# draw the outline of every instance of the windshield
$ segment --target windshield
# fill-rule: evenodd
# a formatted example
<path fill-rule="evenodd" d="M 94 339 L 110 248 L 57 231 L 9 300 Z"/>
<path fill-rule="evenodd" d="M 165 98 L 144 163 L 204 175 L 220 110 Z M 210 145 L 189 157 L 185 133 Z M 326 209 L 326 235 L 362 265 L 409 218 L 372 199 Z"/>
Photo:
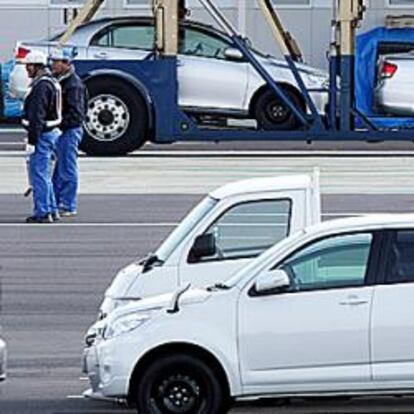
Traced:
<path fill-rule="evenodd" d="M 218 202 L 219 201 L 209 196 L 208 196 L 199 203 L 184 219 L 179 225 L 168 237 L 162 244 L 157 251 L 156 254 L 159 260 L 165 262 L 177 247 L 188 235 L 199 222 L 215 207 Z"/>

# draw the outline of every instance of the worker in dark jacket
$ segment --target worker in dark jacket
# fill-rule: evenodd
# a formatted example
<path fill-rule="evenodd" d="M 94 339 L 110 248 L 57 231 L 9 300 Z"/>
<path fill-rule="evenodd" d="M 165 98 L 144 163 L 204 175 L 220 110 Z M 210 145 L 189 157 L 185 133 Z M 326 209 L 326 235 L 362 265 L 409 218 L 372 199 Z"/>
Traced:
<path fill-rule="evenodd" d="M 51 75 L 47 68 L 48 58 L 44 53 L 35 51 L 28 54 L 24 61 L 28 75 L 32 81 L 24 103 L 23 125 L 28 131 L 27 151 L 30 183 L 33 190 L 34 214 L 25 220 L 29 223 L 50 223 L 54 221 L 53 216 L 57 211 L 51 178 L 51 161 L 60 132 L 58 128 L 61 122 L 61 111 L 62 99 L 60 85 Z"/>
<path fill-rule="evenodd" d="M 72 58 L 71 52 L 61 49 L 57 49 L 51 56 L 53 73 L 60 83 L 62 88 L 63 98 L 63 119 L 61 127 L 62 132 L 57 145 L 57 159 L 53 179 L 53 184 L 56 198 L 61 217 L 71 217 L 77 215 L 77 196 L 79 179 L 78 166 L 78 149 L 83 137 L 83 124 L 86 112 L 86 92 L 84 84 L 77 74 L 71 62 Z"/>

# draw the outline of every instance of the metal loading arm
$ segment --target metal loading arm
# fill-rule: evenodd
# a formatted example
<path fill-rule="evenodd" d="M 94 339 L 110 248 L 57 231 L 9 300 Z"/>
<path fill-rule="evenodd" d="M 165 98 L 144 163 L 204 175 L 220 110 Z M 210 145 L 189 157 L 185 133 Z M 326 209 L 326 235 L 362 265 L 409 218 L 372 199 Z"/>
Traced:
<path fill-rule="evenodd" d="M 99 9 L 105 0 L 88 0 L 77 16 L 75 17 L 59 40 L 59 45 L 63 45 L 67 43 L 69 39 L 79 26 L 88 22 L 93 19 Z"/>
<path fill-rule="evenodd" d="M 291 33 L 285 30 L 284 26 L 280 17 L 274 8 L 270 0 L 258 0 L 258 2 L 263 14 L 269 23 L 271 27 L 272 32 L 284 56 L 288 56 L 294 61 L 299 62 L 303 62 L 303 55 L 297 42 L 291 34 Z"/>

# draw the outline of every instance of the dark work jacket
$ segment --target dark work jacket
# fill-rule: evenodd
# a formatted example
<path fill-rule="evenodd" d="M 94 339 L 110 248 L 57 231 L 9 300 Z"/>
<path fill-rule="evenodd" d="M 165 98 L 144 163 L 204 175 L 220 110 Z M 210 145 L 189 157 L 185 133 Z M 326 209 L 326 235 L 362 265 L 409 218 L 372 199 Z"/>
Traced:
<path fill-rule="evenodd" d="M 86 111 L 86 89 L 84 84 L 80 78 L 75 72 L 73 67 L 69 72 L 58 78 L 62 88 L 63 100 L 63 118 L 61 128 L 63 131 L 74 128 L 81 127 L 85 119 Z"/>
<path fill-rule="evenodd" d="M 47 71 L 43 75 L 33 80 L 30 86 L 30 90 L 24 101 L 24 106 L 22 123 L 28 132 L 28 142 L 32 145 L 36 145 L 42 133 L 52 130 L 61 124 L 61 103 L 62 105 L 61 89 L 58 83 Z"/>

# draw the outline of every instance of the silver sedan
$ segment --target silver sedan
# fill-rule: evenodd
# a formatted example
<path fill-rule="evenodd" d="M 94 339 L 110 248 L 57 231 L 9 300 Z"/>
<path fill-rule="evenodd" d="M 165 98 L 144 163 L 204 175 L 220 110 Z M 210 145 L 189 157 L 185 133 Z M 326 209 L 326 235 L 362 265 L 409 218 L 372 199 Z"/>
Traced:
<path fill-rule="evenodd" d="M 404 53 L 384 56 L 380 63 L 379 70 L 378 83 L 375 92 L 375 100 L 378 109 L 387 114 L 413 117 L 414 113 L 414 52 Z"/>
<path fill-rule="evenodd" d="M 272 104 L 269 99 L 260 100 L 262 112 L 257 110 L 258 91 L 265 85 L 264 81 L 233 47 L 231 39 L 223 33 L 210 26 L 194 22 L 186 22 L 182 27 L 178 73 L 179 79 L 179 96 L 180 106 L 191 111 L 208 113 L 212 112 L 245 117 L 252 111 L 265 124 L 279 124 L 286 127 L 292 124 L 293 120 L 282 107 Z M 74 33 L 69 43 L 77 48 L 77 59 L 144 59 L 153 48 L 154 31 L 152 19 L 143 17 L 127 18 L 99 19 L 81 27 Z M 286 89 L 296 100 L 299 105 L 305 104 L 293 77 L 285 62 L 268 55 L 264 55 L 256 51 L 256 55 L 278 82 L 284 85 Z M 328 76 L 326 72 L 304 65 L 298 65 L 307 87 L 316 90 L 327 86 Z M 47 41 L 35 42 L 18 42 L 16 49 L 16 57 L 17 61 L 25 56 L 31 49 L 41 49 L 48 52 L 55 47 L 58 35 Z M 12 76 L 12 88 L 15 94 L 21 96 L 27 89 L 27 77 L 19 64 Z M 319 109 L 323 112 L 327 96 L 319 91 L 312 94 L 317 101 Z"/>

